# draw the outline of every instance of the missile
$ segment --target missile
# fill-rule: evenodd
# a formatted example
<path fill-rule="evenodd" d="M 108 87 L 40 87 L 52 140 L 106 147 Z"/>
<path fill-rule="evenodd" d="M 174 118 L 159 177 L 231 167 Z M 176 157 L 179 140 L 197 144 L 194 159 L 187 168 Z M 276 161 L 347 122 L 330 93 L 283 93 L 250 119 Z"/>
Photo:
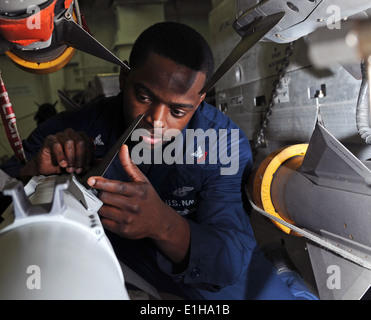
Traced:
<path fill-rule="evenodd" d="M 306 236 L 308 239 L 307 246 L 320 298 L 328 300 L 348 299 L 357 300 L 370 296 L 371 276 L 371 207 L 371 174 L 369 161 L 361 161 L 343 145 L 321 124 L 317 123 L 309 143 L 289 146 L 275 151 L 262 162 L 251 178 L 248 191 L 257 209 L 262 209 L 283 232 L 292 235 Z"/>
<path fill-rule="evenodd" d="M 102 226 L 97 212 L 102 204 L 92 190 L 87 190 L 74 175 L 63 175 L 61 176 L 34 176 L 24 188 L 20 181 L 13 179 L 4 187 L 3 193 L 12 197 L 12 203 L 3 214 L 4 221 L 0 225 L 0 300 L 13 299 L 29 300 L 82 299 L 105 299 L 128 300 L 129 296 L 126 289 L 122 270 Z"/>

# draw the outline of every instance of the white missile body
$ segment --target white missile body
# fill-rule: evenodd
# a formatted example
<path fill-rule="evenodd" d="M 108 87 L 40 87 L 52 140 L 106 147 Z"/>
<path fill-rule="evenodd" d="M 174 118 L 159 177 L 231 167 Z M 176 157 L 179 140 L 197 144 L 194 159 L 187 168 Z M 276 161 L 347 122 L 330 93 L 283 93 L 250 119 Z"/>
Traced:
<path fill-rule="evenodd" d="M 3 193 L 13 197 L 13 202 L 3 215 L 4 220 L 0 225 L 0 299 L 129 299 L 120 265 L 102 226 L 97 212 L 102 204 L 92 191 L 87 189 L 73 176 L 34 177 L 24 188 L 21 183 L 14 182 L 5 187 Z"/>

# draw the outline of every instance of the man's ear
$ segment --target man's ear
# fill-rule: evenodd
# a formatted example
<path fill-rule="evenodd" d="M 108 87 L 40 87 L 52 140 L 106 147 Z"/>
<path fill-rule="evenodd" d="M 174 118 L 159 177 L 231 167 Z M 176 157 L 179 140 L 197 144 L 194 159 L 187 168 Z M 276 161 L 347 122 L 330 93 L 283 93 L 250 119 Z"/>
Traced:
<path fill-rule="evenodd" d="M 205 99 L 206 95 L 206 93 L 203 93 L 200 97 L 199 104 L 201 104 L 201 102 Z"/>
<path fill-rule="evenodd" d="M 131 71 L 125 68 L 121 67 L 120 70 L 119 78 L 119 82 L 120 90 L 123 91 L 125 84 L 125 82 L 130 72 Z M 126 61 L 123 62 L 128 65 L 128 62 Z"/>

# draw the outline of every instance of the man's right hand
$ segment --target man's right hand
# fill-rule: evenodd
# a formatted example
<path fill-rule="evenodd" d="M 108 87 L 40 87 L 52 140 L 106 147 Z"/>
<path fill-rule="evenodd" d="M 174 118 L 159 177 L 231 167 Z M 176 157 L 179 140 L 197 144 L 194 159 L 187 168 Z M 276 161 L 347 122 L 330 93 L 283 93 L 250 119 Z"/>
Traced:
<path fill-rule="evenodd" d="M 39 151 L 36 157 L 29 161 L 21 170 L 19 176 L 21 180 L 25 181 L 36 175 L 44 175 L 59 174 L 63 172 L 80 174 L 88 171 L 92 163 L 93 155 L 93 143 L 89 137 L 83 132 L 76 132 L 72 129 L 68 128 L 62 132 L 47 136 L 44 141 L 42 148 Z"/>

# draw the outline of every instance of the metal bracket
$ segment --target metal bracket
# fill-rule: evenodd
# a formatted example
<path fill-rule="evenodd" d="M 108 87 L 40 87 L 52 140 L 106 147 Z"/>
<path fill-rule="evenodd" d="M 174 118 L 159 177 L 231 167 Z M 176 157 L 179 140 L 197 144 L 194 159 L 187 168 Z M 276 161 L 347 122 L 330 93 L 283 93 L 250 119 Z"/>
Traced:
<path fill-rule="evenodd" d="M 4 187 L 3 193 L 12 197 L 13 201 L 15 219 L 19 219 L 37 215 L 41 214 L 58 215 L 62 214 L 66 209 L 64 202 L 64 198 L 63 191 L 67 189 L 70 182 L 70 178 L 65 176 L 61 176 L 56 179 L 54 192 L 53 199 L 51 203 L 39 204 L 31 204 L 25 192 L 23 185 L 20 181 L 13 181 Z"/>

